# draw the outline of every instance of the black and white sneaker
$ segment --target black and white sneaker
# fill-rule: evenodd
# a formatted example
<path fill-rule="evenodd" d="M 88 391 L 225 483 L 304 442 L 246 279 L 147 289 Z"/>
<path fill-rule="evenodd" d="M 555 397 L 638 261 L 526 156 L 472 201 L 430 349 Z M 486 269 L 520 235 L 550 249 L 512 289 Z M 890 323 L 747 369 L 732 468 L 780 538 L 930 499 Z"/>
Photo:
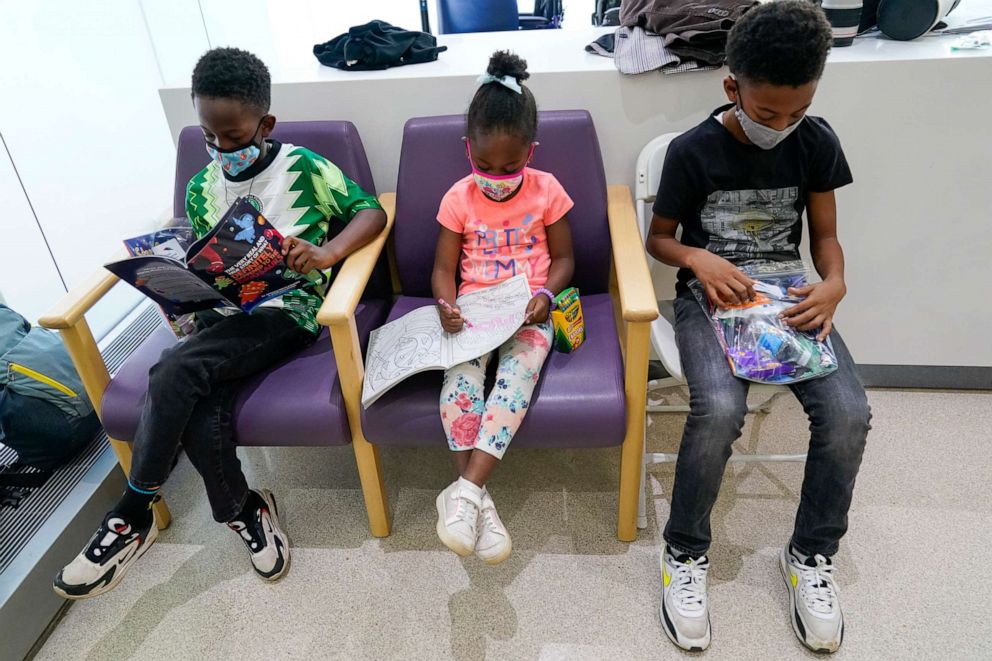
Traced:
<path fill-rule="evenodd" d="M 88 544 L 73 561 L 64 567 L 54 579 L 53 590 L 63 598 L 75 600 L 98 596 L 113 589 L 120 583 L 130 566 L 147 551 L 157 538 L 158 530 L 153 517 L 149 525 L 142 528 L 135 527 L 119 515 L 111 512 L 107 516 Z"/>
<path fill-rule="evenodd" d="M 711 630 L 707 598 L 707 584 L 708 560 L 705 555 L 697 559 L 683 554 L 677 554 L 665 544 L 661 554 L 661 565 L 663 581 L 660 608 L 660 617 L 665 632 L 672 642 L 682 649 L 693 652 L 701 652 L 709 646 L 711 639 Z"/>
<path fill-rule="evenodd" d="M 264 489 L 259 491 L 253 490 L 264 503 L 251 514 L 249 521 L 233 521 L 227 524 L 230 529 L 239 534 L 248 550 L 251 562 L 257 574 L 268 581 L 278 580 L 288 571 L 290 564 L 289 539 L 280 526 L 278 516 L 278 509 L 273 493 Z"/>
<path fill-rule="evenodd" d="M 835 567 L 831 559 L 819 554 L 807 557 L 802 556 L 788 545 L 780 553 L 780 565 L 790 597 L 791 621 L 795 634 L 804 646 L 816 653 L 832 653 L 837 651 L 842 643 L 844 631 L 844 620 L 839 598 L 839 590 L 833 574 Z"/>

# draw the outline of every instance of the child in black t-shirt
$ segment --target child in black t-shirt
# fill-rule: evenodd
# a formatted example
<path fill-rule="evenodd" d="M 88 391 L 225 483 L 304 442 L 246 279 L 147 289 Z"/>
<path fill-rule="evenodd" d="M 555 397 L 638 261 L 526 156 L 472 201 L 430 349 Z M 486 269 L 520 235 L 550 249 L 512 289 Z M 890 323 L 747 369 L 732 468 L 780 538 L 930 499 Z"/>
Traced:
<path fill-rule="evenodd" d="M 804 209 L 808 219 L 812 260 L 823 281 L 790 292 L 805 299 L 784 313 L 789 326 L 830 337 L 840 366 L 831 375 L 790 386 L 811 419 L 811 437 L 801 498 L 792 536 L 780 554 L 780 564 L 790 595 L 792 625 L 801 642 L 814 651 L 836 651 L 843 637 L 843 623 L 832 559 L 847 528 L 847 516 L 869 426 L 870 412 L 864 390 L 855 373 L 853 361 L 831 320 L 845 292 L 843 252 L 837 238 L 834 190 L 853 181 L 837 136 L 825 120 L 807 115 L 831 44 L 831 29 L 818 6 L 799 0 L 783 0 L 751 9 L 734 27 L 728 38 L 727 59 L 731 74 L 723 82 L 730 103 L 670 144 L 655 204 L 647 250 L 660 261 L 678 267 L 675 332 L 692 400 L 679 452 L 669 520 L 664 531 L 662 621 L 667 636 L 684 649 L 705 649 L 711 638 L 706 592 L 707 553 L 711 540 L 709 519 L 733 443 L 740 435 L 747 409 L 748 382 L 734 377 L 705 314 L 688 290 L 687 281 L 697 277 L 711 301 L 725 307 L 754 298 L 753 282 L 737 267 L 747 263 L 798 259 Z"/>

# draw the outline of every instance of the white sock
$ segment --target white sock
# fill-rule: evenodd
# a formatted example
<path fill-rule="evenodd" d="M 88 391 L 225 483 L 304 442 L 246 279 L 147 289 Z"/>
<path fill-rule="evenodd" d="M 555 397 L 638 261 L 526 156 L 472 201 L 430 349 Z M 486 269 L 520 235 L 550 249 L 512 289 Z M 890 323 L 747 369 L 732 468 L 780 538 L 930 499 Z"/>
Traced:
<path fill-rule="evenodd" d="M 476 499 L 481 501 L 484 487 L 480 487 L 472 482 L 460 476 L 457 481 L 459 489 L 473 495 Z"/>

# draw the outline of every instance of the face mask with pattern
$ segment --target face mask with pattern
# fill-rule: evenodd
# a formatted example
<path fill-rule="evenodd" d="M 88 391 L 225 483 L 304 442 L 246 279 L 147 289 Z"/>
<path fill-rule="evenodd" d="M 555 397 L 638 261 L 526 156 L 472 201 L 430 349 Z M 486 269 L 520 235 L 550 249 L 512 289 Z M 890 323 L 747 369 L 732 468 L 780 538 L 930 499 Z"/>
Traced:
<path fill-rule="evenodd" d="M 518 171 L 504 175 L 494 175 L 486 173 L 478 169 L 472 157 L 470 143 L 466 140 L 466 146 L 474 181 L 485 196 L 495 201 L 502 201 L 506 199 L 519 189 L 523 182 L 525 169 L 531 160 L 537 143 L 532 143 L 525 163 Z"/>
<path fill-rule="evenodd" d="M 259 129 L 264 118 L 259 123 L 249 142 L 241 146 L 229 149 L 221 149 L 212 143 L 205 141 L 206 149 L 212 160 L 216 160 L 227 175 L 234 177 L 253 165 L 258 159 L 261 153 L 261 147 L 254 141 Z"/>

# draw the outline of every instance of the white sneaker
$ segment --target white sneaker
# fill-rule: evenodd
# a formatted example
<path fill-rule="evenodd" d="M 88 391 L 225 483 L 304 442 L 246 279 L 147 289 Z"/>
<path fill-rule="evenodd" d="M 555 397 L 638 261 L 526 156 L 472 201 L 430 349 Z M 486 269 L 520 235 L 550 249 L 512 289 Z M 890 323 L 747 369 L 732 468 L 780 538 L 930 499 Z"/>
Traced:
<path fill-rule="evenodd" d="M 248 551 L 251 562 L 256 573 L 266 581 L 275 581 L 282 577 L 289 569 L 291 560 L 289 538 L 280 526 L 278 506 L 272 493 L 266 489 L 254 491 L 263 500 L 263 505 L 254 510 L 247 521 L 232 521 L 226 525 L 240 536 Z"/>
<path fill-rule="evenodd" d="M 835 583 L 833 575 L 834 567 L 831 560 L 819 554 L 806 558 L 799 558 L 788 545 L 780 553 L 780 566 L 790 595 L 791 619 L 794 631 L 802 644 L 814 652 L 829 653 L 836 652 L 841 645 L 844 631 L 843 617 L 839 600 L 839 590 Z"/>
<path fill-rule="evenodd" d="M 663 586 L 660 613 L 662 624 L 668 637 L 679 647 L 688 651 L 704 651 L 710 643 L 711 632 L 707 601 L 706 582 L 708 567 L 708 559 L 704 556 L 694 560 L 685 554 L 675 558 L 667 545 L 662 549 L 661 560 Z"/>
<path fill-rule="evenodd" d="M 106 515 L 103 522 L 82 551 L 58 573 L 53 582 L 53 590 L 63 598 L 75 600 L 97 596 L 113 589 L 120 583 L 131 565 L 141 557 L 156 540 L 159 531 L 152 516 L 151 523 L 141 528 L 135 527 L 119 515 L 112 512 Z"/>
<path fill-rule="evenodd" d="M 478 538 L 475 544 L 475 551 L 479 558 L 491 565 L 499 564 L 508 558 L 512 550 L 512 541 L 496 510 L 495 505 L 487 489 L 484 486 L 483 490 L 481 512 L 479 525 Z"/>
<path fill-rule="evenodd" d="M 475 549 L 479 512 L 482 505 L 482 488 L 460 477 L 439 494 L 436 500 L 438 516 L 436 528 L 438 536 L 446 546 L 460 556 L 469 556 Z"/>

